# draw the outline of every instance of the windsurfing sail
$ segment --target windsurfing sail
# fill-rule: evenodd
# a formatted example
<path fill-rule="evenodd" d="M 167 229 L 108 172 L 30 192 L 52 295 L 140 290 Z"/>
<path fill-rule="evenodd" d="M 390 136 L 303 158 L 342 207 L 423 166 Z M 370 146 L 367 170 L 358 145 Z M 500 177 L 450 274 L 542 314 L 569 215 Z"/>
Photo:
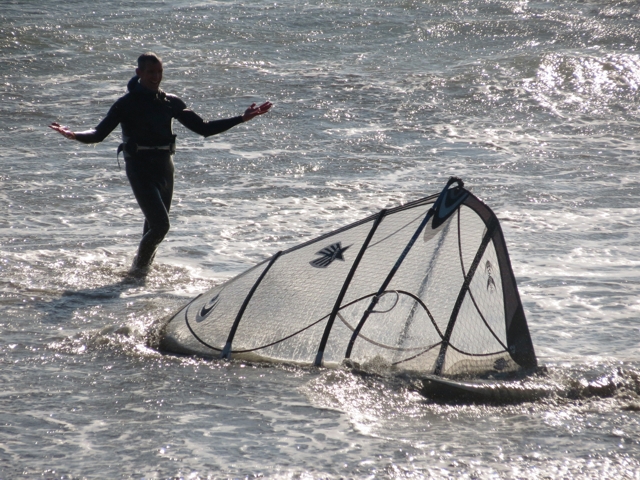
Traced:
<path fill-rule="evenodd" d="M 331 366 L 348 359 L 361 365 L 374 362 L 400 370 L 438 376 L 518 371 L 536 368 L 537 362 L 502 231 L 497 218 L 491 209 L 466 189 L 460 179 L 452 177 L 440 193 L 394 208 L 383 210 L 369 217 L 274 255 L 251 269 L 195 298 L 176 313 L 164 327 L 159 347 L 167 352 L 224 358 L 243 358 Z"/>

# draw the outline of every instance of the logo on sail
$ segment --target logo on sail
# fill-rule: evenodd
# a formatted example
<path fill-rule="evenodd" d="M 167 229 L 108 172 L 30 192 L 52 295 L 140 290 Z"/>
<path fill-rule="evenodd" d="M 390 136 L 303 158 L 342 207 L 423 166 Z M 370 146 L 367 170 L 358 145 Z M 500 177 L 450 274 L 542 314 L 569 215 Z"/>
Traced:
<path fill-rule="evenodd" d="M 337 242 L 317 252 L 316 255 L 320 255 L 322 256 L 308 263 L 317 268 L 325 268 L 331 264 L 335 260 L 339 260 L 344 261 L 344 252 L 351 246 L 343 247 L 341 246 L 341 242 Z"/>
<path fill-rule="evenodd" d="M 220 292 L 212 298 L 204 305 L 199 313 L 196 317 L 196 322 L 200 322 L 204 320 L 215 307 L 218 303 L 220 299 Z"/>

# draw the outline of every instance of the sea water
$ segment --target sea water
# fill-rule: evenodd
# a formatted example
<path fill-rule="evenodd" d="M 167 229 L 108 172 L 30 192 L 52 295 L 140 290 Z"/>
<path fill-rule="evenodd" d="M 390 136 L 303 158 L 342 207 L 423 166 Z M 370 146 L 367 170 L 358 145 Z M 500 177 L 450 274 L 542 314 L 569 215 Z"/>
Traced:
<path fill-rule="evenodd" d="M 483 0 L 167 1 L 3 0 L 0 4 L 0 363 L 0 478 L 447 478 L 640 478 L 640 205 L 640 44 L 640 6 L 636 0 L 568 1 Z M 281 250 L 374 213 L 439 191 L 453 174 L 497 213 L 504 231 L 536 351 L 549 376 L 576 394 L 509 406 L 436 404 L 401 379 L 359 375 L 349 371 L 219 361 L 164 355 L 152 347 L 157 322 L 200 293 Z M 171 229 L 146 280 L 124 281 L 142 231 L 142 216 L 116 159 L 119 130 L 95 147 L 72 142 L 46 127 L 55 120 L 77 131 L 94 127 L 126 88 L 138 55 L 150 49 L 164 58 L 164 90 L 176 94 L 207 120 L 240 115 L 251 103 L 269 100 L 275 105 L 269 114 L 205 140 L 177 124 L 178 147 Z M 596 380 L 606 387 L 590 391 L 585 385 Z"/>

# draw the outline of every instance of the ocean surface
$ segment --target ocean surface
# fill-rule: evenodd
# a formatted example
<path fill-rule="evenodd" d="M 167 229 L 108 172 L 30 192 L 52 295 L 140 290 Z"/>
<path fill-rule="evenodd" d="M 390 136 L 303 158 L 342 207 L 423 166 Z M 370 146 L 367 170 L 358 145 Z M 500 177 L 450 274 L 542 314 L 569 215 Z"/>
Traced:
<path fill-rule="evenodd" d="M 0 17 L 0 478 L 68 479 L 271 478 L 640 478 L 640 3 L 636 0 L 486 0 L 166 1 L 1 0 Z M 374 213 L 439 191 L 453 174 L 497 213 L 505 234 L 536 352 L 550 379 L 574 393 L 515 405 L 466 405 L 433 403 L 399 378 L 358 375 L 350 371 L 220 361 L 165 355 L 153 347 L 157 323 L 194 297 L 279 251 Z M 273 101 L 272 112 L 206 140 L 177 124 L 176 187 L 171 215 L 172 227 L 146 280 L 125 280 L 142 231 L 142 216 L 116 159 L 119 130 L 95 147 L 68 140 L 46 127 L 55 120 L 77 131 L 95 127 L 126 88 L 139 54 L 150 49 L 164 58 L 164 90 L 178 95 L 206 120 L 240 115 L 252 102 Z"/>

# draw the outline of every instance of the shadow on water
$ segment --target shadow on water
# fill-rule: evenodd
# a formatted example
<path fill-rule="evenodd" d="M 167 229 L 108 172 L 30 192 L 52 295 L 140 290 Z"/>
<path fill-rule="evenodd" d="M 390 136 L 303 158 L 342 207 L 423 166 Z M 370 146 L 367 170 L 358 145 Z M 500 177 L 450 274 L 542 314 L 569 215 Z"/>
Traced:
<path fill-rule="evenodd" d="M 54 323 L 67 321 L 73 318 L 75 313 L 80 310 L 87 310 L 98 307 L 104 307 L 122 302 L 123 295 L 134 292 L 146 286 L 147 280 L 145 276 L 136 277 L 127 275 L 113 283 L 89 288 L 73 289 L 64 290 L 60 296 L 51 300 L 44 299 L 31 305 L 43 315 L 43 321 Z"/>
<path fill-rule="evenodd" d="M 52 267 L 47 263 L 44 269 L 12 268 L 12 275 L 7 275 L 4 282 L 0 277 L 0 307 L 8 320 L 2 339 L 10 344 L 36 346 L 44 343 L 59 351 L 72 352 L 81 351 L 82 345 L 125 344 L 125 348 L 154 342 L 157 329 L 169 312 L 181 305 L 184 300 L 181 289 L 210 289 L 210 280 L 193 279 L 186 268 L 157 264 L 145 274 L 131 275 L 121 264 L 113 265 L 100 263 L 80 266 L 73 264 L 68 268 Z"/>

